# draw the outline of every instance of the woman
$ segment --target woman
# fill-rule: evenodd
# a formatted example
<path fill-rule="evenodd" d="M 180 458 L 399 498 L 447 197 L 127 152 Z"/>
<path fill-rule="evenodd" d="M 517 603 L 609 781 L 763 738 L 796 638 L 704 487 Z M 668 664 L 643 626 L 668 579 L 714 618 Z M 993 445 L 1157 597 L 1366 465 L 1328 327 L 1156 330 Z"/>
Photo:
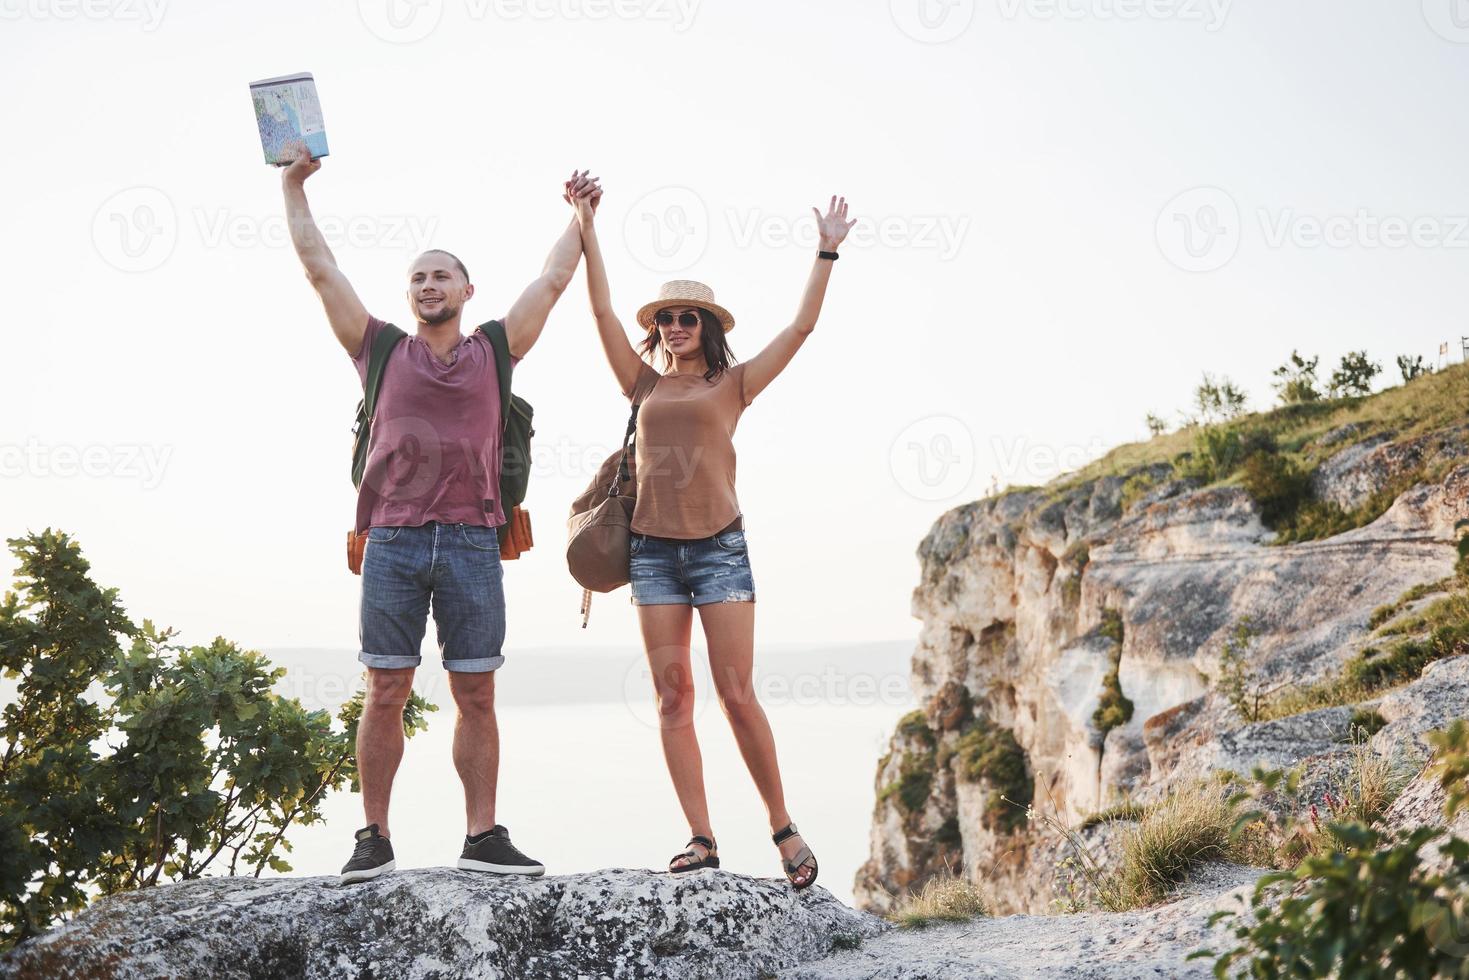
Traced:
<path fill-rule="evenodd" d="M 659 705 L 661 738 L 667 766 L 692 834 L 686 850 L 670 859 L 671 873 L 720 866 L 703 784 L 702 760 L 693 725 L 693 693 L 690 653 L 693 608 L 697 608 L 706 640 L 715 687 L 742 754 L 766 806 L 787 877 L 798 891 L 815 883 L 819 865 L 787 813 L 771 728 L 752 690 L 754 586 L 734 483 L 735 456 L 731 438 L 743 409 L 782 371 L 815 327 L 838 248 L 850 229 L 845 199 L 833 197 L 825 216 L 815 209 L 821 246 L 795 319 L 749 362 L 735 363 L 726 339 L 735 322 L 706 285 L 688 281 L 666 282 L 658 299 L 640 308 L 637 320 L 646 332 L 635 349 L 613 309 L 594 222 L 595 207 L 601 193 L 580 174 L 566 187 L 581 227 L 591 304 L 606 356 L 624 394 L 640 403 L 636 440 L 637 501 L 632 521 L 631 586 Z M 662 371 L 650 367 L 641 354 L 659 361 Z"/>

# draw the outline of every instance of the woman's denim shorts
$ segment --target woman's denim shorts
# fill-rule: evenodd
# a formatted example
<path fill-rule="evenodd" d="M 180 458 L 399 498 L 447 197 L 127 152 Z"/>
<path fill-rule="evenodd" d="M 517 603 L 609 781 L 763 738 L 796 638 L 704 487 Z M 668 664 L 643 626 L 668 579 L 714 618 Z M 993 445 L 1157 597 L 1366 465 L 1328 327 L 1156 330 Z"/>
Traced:
<path fill-rule="evenodd" d="M 689 540 L 665 538 L 632 533 L 630 549 L 630 571 L 632 601 L 635 605 L 690 604 L 696 606 L 712 603 L 755 601 L 755 593 L 745 534 L 742 530 L 731 530 L 705 538 Z"/>

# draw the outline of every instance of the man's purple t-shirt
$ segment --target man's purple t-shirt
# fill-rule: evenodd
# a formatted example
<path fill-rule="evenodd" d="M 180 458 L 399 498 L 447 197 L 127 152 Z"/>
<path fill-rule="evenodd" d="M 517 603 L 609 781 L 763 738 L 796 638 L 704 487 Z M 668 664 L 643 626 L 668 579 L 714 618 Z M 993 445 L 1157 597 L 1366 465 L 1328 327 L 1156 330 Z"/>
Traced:
<path fill-rule="evenodd" d="M 356 529 L 360 534 L 372 526 L 417 526 L 433 521 L 498 527 L 506 521 L 498 490 L 501 461 L 500 393 L 493 346 L 477 328 L 454 349 L 449 365 L 439 361 L 424 341 L 410 334 L 392 349 L 382 376 L 368 456 L 358 497 Z M 361 351 L 352 359 L 365 385 L 370 350 L 385 322 L 370 316 Z M 512 357 L 512 367 L 522 359 Z"/>

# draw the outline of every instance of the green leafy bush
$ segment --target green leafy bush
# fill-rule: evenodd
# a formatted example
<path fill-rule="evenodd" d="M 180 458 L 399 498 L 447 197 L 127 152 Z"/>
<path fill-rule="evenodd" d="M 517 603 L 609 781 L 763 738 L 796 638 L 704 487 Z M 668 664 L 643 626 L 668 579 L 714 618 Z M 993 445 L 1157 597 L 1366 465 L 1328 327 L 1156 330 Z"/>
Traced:
<path fill-rule="evenodd" d="M 1329 384 L 1329 390 L 1332 397 L 1355 396 L 1364 396 L 1370 393 L 1372 381 L 1382 370 L 1381 365 L 1370 361 L 1365 351 L 1352 351 L 1343 356 L 1339 366 L 1332 374 Z"/>
<path fill-rule="evenodd" d="M 1207 949 L 1194 952 L 1190 958 L 1213 958 L 1216 977 L 1337 977 L 1357 979 L 1464 977 L 1469 946 L 1469 842 L 1432 825 L 1397 831 L 1377 830 L 1355 819 L 1330 824 L 1329 830 L 1338 847 L 1308 856 L 1295 868 L 1263 876 L 1253 890 L 1248 916 L 1224 910 L 1211 917 L 1210 926 L 1223 919 L 1235 919 L 1235 947 L 1220 953 Z M 1469 728 L 1462 719 L 1432 738 L 1440 758 L 1436 768 L 1447 797 L 1444 815 L 1448 820 L 1469 803 Z M 1446 859 L 1447 871 L 1429 871 L 1419 853 L 1441 839 L 1437 852 Z"/>
<path fill-rule="evenodd" d="M 1260 720 L 1262 692 L 1260 685 L 1254 682 L 1249 657 L 1250 648 L 1256 635 L 1256 630 L 1254 618 L 1246 615 L 1237 622 L 1233 631 L 1225 640 L 1220 652 L 1220 675 L 1218 685 L 1221 692 L 1243 719 L 1253 722 Z"/>
<path fill-rule="evenodd" d="M 1408 383 L 1421 376 L 1432 373 L 1433 368 L 1425 363 L 1422 355 L 1411 356 L 1407 355 L 1398 355 L 1396 360 L 1403 382 Z"/>
<path fill-rule="evenodd" d="M 1276 379 L 1274 386 L 1283 405 L 1288 405 L 1314 402 L 1320 400 L 1321 394 L 1317 386 L 1317 367 L 1319 363 L 1319 356 L 1308 359 L 1301 357 L 1297 351 L 1293 350 L 1288 361 L 1274 370 L 1273 374 Z"/>
<path fill-rule="evenodd" d="M 1312 496 L 1310 476 L 1286 456 L 1276 453 L 1261 451 L 1253 453 L 1244 461 L 1242 480 L 1244 487 L 1260 509 L 1262 522 L 1271 529 L 1279 531 L 1293 525 L 1302 507 Z"/>
<path fill-rule="evenodd" d="M 0 605 L 0 671 L 18 681 L 16 697 L 0 717 L 0 947 L 39 934 L 63 916 L 84 908 L 91 897 L 215 872 L 261 874 L 265 868 L 288 872 L 289 828 L 320 822 L 325 794 L 356 778 L 354 751 L 361 696 L 343 707 L 336 730 L 327 711 L 310 711 L 270 690 L 285 671 L 219 637 L 207 646 L 175 646 L 172 632 L 130 622 L 114 590 L 97 587 L 76 541 L 51 529 L 7 542 L 18 560 L 17 584 Z M 423 711 L 434 709 L 415 694 L 403 716 L 407 735 L 424 727 Z"/>

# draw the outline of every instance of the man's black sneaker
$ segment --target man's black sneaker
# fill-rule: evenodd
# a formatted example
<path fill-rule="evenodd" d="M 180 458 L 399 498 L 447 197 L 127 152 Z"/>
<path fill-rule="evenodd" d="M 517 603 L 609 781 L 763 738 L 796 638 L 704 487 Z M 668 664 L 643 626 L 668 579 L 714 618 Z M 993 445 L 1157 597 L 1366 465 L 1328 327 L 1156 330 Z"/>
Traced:
<path fill-rule="evenodd" d="M 357 831 L 355 835 L 356 843 L 352 857 L 343 868 L 339 880 L 340 885 L 372 879 L 396 868 L 394 854 L 389 840 L 378 833 L 378 824 L 372 824 Z"/>
<path fill-rule="evenodd" d="M 462 869 L 532 876 L 541 876 L 545 870 L 543 865 L 526 856 L 511 843 L 507 828 L 497 824 L 489 831 L 473 837 L 466 837 L 465 845 L 457 866 Z"/>

